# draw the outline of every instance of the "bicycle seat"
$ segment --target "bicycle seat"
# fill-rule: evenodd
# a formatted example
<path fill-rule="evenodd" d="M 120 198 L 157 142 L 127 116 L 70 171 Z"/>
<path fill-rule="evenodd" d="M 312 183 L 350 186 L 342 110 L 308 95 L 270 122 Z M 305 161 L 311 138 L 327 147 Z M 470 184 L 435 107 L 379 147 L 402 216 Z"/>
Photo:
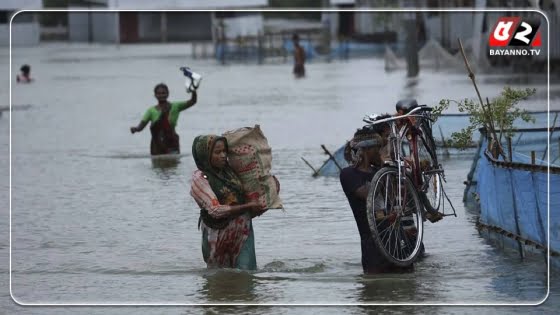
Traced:
<path fill-rule="evenodd" d="M 399 100 L 396 105 L 396 108 L 397 112 L 402 112 L 402 114 L 406 114 L 410 112 L 413 109 L 418 107 L 419 106 L 417 101 L 414 99 L 402 99 L 404 100 Z"/>

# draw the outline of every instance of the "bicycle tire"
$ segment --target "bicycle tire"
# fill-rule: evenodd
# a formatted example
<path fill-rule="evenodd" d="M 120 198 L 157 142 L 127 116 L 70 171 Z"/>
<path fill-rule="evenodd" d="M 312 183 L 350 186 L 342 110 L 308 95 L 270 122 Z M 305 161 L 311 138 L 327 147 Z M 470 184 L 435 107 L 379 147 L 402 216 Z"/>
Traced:
<path fill-rule="evenodd" d="M 422 178 L 423 182 L 427 180 L 429 182 L 435 180 L 434 182 L 428 184 L 427 191 L 432 192 L 435 196 L 419 190 L 418 194 L 424 206 L 426 211 L 434 213 L 438 212 L 441 204 L 443 192 L 442 182 L 442 178 L 439 173 L 435 173 L 427 178 Z M 426 148 L 427 154 L 427 158 L 430 160 L 429 167 L 426 171 L 430 171 L 439 168 L 435 146 L 431 133 L 427 133 L 422 127 L 423 135 L 419 137 L 423 146 Z"/>
<path fill-rule="evenodd" d="M 397 266 L 406 267 L 415 262 L 420 252 L 423 236 L 423 219 L 422 215 L 423 207 L 412 181 L 408 176 L 404 176 L 404 195 L 400 194 L 405 201 L 405 206 L 398 206 L 397 197 L 398 193 L 394 194 L 395 188 L 398 183 L 398 170 L 394 167 L 385 167 L 378 171 L 372 180 L 372 184 L 368 193 L 367 205 L 366 209 L 368 221 L 374 242 L 386 260 Z"/>

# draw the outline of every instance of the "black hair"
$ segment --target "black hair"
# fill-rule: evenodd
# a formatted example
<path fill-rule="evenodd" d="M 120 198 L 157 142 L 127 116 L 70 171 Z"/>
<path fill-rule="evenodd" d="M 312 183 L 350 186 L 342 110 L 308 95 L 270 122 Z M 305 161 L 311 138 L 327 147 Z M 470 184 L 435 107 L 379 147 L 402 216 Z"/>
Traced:
<path fill-rule="evenodd" d="M 379 123 L 372 125 L 371 124 L 371 128 L 375 131 L 374 132 L 381 134 L 388 128 L 390 128 L 390 123 L 388 122 L 382 122 L 384 123 Z M 387 114 L 382 114 L 384 115 L 380 115 L 374 120 L 380 120 L 392 117 L 391 115 Z"/>
<path fill-rule="evenodd" d="M 375 127 L 375 125 L 366 125 L 356 130 L 355 134 L 354 132 L 354 137 L 365 137 L 370 136 L 374 134 L 378 133 L 378 132 Z"/>
<path fill-rule="evenodd" d="M 166 89 L 167 93 L 169 93 L 169 90 L 167 85 L 163 83 L 161 83 L 157 84 L 154 88 L 154 94 L 156 93 L 159 88 L 163 88 Z"/>
<path fill-rule="evenodd" d="M 292 40 L 295 41 L 299 41 L 299 35 L 296 33 L 295 32 L 292 36 Z"/>
<path fill-rule="evenodd" d="M 370 139 L 376 134 L 379 134 L 373 127 L 372 125 L 366 125 L 361 128 L 357 129 L 353 137 L 354 141 L 360 141 Z"/>
<path fill-rule="evenodd" d="M 20 71 L 21 71 L 26 74 L 28 74 L 30 71 L 30 66 L 27 64 L 25 64 L 21 66 Z"/>

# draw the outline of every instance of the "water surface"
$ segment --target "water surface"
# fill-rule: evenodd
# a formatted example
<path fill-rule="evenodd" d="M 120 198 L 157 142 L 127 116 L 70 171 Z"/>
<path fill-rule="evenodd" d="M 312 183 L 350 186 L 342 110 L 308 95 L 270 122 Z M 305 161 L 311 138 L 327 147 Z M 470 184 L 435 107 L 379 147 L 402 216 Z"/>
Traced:
<path fill-rule="evenodd" d="M 337 178 L 311 178 L 311 171 L 300 159 L 301 155 L 318 167 L 325 158 L 319 144 L 334 149 L 351 137 L 365 113 L 391 112 L 397 99 L 414 96 L 422 103 L 434 105 L 442 98 L 459 99 L 476 95 L 465 73 L 423 70 L 419 79 L 411 83 L 401 71 L 385 73 L 383 61 L 374 58 L 308 64 L 308 78 L 294 81 L 289 64 L 234 64 L 221 66 L 210 60 L 190 60 L 183 45 L 88 46 L 59 44 L 14 51 L 12 64 L 31 63 L 36 83 L 13 86 L 13 105 L 32 105 L 12 113 L 12 205 L 12 294 L 20 303 L 131 303 L 176 304 L 239 303 L 262 304 L 478 303 L 537 303 L 547 295 L 547 269 L 541 256 L 521 261 L 516 253 L 497 249 L 479 235 L 475 227 L 476 215 L 461 203 L 465 179 L 471 165 L 471 154 L 457 154 L 442 160 L 448 177 L 445 188 L 458 213 L 434 225 L 427 221 L 424 241 L 428 254 L 413 273 L 362 276 L 358 230 Z M 207 270 L 201 256 L 197 206 L 189 195 L 190 177 L 195 168 L 189 148 L 197 134 L 215 133 L 259 123 L 273 149 L 273 170 L 281 182 L 285 211 L 272 210 L 254 221 L 258 270 L 250 273 L 233 270 Z M 172 100 L 185 99 L 184 80 L 177 67 L 187 64 L 204 75 L 197 105 L 181 114 L 178 125 L 183 155 L 177 160 L 153 161 L 149 156 L 149 130 L 131 136 L 129 127 L 137 124 L 147 107 L 154 104 L 153 87 L 162 80 L 169 85 Z M 0 119 L 0 174 L 5 180 L 0 182 L 5 198 L 0 199 L 4 222 L 8 222 L 9 152 L 9 117 L 6 112 Z M 253 313 L 314 313 L 318 312 L 363 313 L 369 308 L 292 308 L 272 309 L 264 308 L 253 309 Z M 481 94 L 490 97 L 498 95 L 504 83 L 519 82 L 500 75 L 482 75 Z M 0 225 L 3 268 L 8 273 L 9 225 Z M 547 110 L 546 99 L 538 96 L 522 106 L 534 110 Z M 539 309 L 548 312 L 559 307 L 557 285 L 553 284 L 553 300 Z M 470 313 L 466 308 L 430 308 L 427 312 Z M 19 308 L 7 301 L 5 305 L 13 312 L 38 313 L 39 308 Z M 541 81 L 523 81 L 520 87 L 535 86 L 540 92 L 547 87 Z M 184 308 L 145 309 L 149 313 L 185 312 Z M 0 94 L 8 104 L 8 82 L 4 76 Z M 61 308 L 46 308 L 39 312 L 60 314 Z M 419 311 L 414 307 L 392 309 L 408 313 Z M 552 98 L 551 107 L 560 110 L 560 99 Z M 86 313 L 103 312 L 108 309 L 90 309 Z M 119 312 L 134 312 L 138 310 L 120 308 Z M 8 288 L 7 276 L 0 281 Z M 80 309 L 67 309 L 68 314 Z M 480 313 L 494 312 L 488 308 Z"/>

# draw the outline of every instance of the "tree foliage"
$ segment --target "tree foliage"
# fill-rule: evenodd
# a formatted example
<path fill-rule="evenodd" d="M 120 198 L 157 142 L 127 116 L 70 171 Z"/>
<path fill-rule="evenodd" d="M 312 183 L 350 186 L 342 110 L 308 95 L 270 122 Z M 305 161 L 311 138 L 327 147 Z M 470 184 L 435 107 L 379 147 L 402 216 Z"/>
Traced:
<path fill-rule="evenodd" d="M 517 104 L 535 94 L 536 90 L 528 88 L 524 89 L 514 89 L 509 87 L 505 87 L 499 96 L 483 105 L 478 101 L 467 99 L 457 101 L 443 98 L 431 113 L 437 119 L 444 111 L 448 109 L 451 103 L 457 104 L 459 112 L 469 114 L 469 125 L 458 132 L 453 132 L 451 136 L 453 146 L 463 149 L 467 148 L 472 142 L 473 133 L 480 128 L 486 128 L 486 133 L 489 138 L 494 134 L 499 135 L 497 140 L 500 144 L 503 137 L 512 137 L 515 131 L 514 122 L 518 119 L 528 122 L 534 122 L 535 120 L 528 111 L 518 108 Z"/>

